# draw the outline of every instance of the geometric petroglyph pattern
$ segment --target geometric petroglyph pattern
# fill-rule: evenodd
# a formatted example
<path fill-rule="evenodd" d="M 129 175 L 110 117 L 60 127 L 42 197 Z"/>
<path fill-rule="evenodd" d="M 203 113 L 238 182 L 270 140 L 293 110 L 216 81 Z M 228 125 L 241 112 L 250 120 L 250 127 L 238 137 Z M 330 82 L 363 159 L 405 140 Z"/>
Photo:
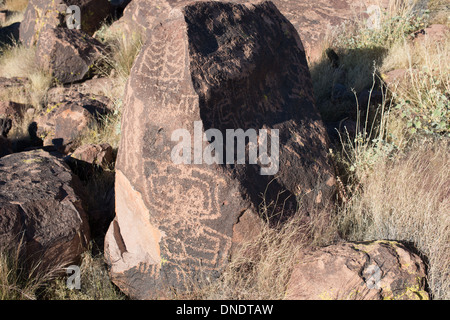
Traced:
<path fill-rule="evenodd" d="M 241 214 L 247 211 L 255 218 L 242 221 L 258 221 L 257 209 L 265 192 L 269 203 L 282 193 L 281 201 L 289 202 L 287 215 L 295 212 L 295 198 L 292 194 L 300 184 L 304 189 L 312 188 L 315 173 L 306 166 L 316 162 L 318 170 L 331 171 L 326 160 L 326 147 L 319 136 L 325 132 L 307 125 L 312 121 L 321 120 L 313 102 L 311 82 L 306 60 L 298 35 L 293 27 L 269 1 L 254 5 L 240 5 L 218 2 L 196 2 L 169 10 L 147 35 L 147 42 L 134 63 L 126 89 L 122 122 L 122 134 L 116 166 L 124 174 L 134 190 L 141 196 L 153 232 L 161 235 L 156 247 L 160 249 L 159 264 L 152 264 L 150 259 L 135 259 L 136 263 L 125 266 L 127 271 L 112 275 L 119 287 L 129 287 L 131 296 L 143 298 L 154 297 L 155 290 L 167 284 L 181 290 L 186 283 L 203 274 L 208 277 L 217 275 L 224 268 L 236 242 L 233 231 Z M 171 141 L 171 133 L 178 129 L 186 129 L 194 136 L 194 120 L 203 123 L 203 133 L 211 127 L 220 130 L 225 138 L 225 129 L 278 129 L 280 133 L 280 171 L 274 176 L 260 176 L 260 164 L 174 164 L 170 154 L 177 142 Z M 253 224 L 240 228 L 244 230 L 258 228 Z M 171 6 L 182 2 L 162 1 Z M 322 193 L 325 200 L 331 190 Z M 123 258 L 118 256 L 108 259 L 115 261 Z M 295 138 L 298 133 L 303 139 Z M 203 141 L 203 147 L 209 144 Z"/>

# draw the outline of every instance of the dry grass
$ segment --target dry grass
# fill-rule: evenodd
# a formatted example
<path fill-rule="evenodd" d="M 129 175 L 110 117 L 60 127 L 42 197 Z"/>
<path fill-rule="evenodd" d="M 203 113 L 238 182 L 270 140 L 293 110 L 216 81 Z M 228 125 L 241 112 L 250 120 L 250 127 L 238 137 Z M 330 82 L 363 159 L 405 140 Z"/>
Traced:
<path fill-rule="evenodd" d="M 50 281 L 56 278 L 56 276 L 64 269 L 59 265 L 53 266 L 52 269 L 44 269 L 40 266 L 40 262 L 30 262 L 25 261 L 20 252 L 21 242 L 17 248 L 3 249 L 0 252 L 0 300 L 35 300 L 39 298 L 39 291 Z"/>
<path fill-rule="evenodd" d="M 17 22 L 21 22 L 22 21 L 24 17 L 24 13 L 22 12 L 16 12 L 9 16 L 8 16 L 5 22 L 0 22 L 0 28 L 9 26 Z"/>
<path fill-rule="evenodd" d="M 411 33 L 427 26 L 427 19 L 414 17 L 410 7 L 398 7 L 384 15 L 380 30 L 369 30 L 361 24 L 355 29 L 351 26 L 342 26 L 333 36 L 331 43 L 341 58 L 341 65 L 338 71 L 332 70 L 325 58 L 312 67 L 314 87 L 322 114 L 326 117 L 337 113 L 339 106 L 330 102 L 331 90 L 334 82 L 344 79 L 345 86 L 356 89 L 369 88 L 383 91 L 382 103 L 373 108 L 373 114 L 361 112 L 366 106 L 359 106 L 355 99 L 346 101 L 346 110 L 353 110 L 358 123 L 356 137 L 341 136 L 341 145 L 337 147 L 335 158 L 340 170 L 339 174 L 346 185 L 342 186 L 344 196 L 337 220 L 338 229 L 345 239 L 355 241 L 389 239 L 408 243 L 415 247 L 425 260 L 428 267 L 428 285 L 433 299 L 450 299 L 450 216 L 450 196 L 449 145 L 449 95 L 450 90 L 449 49 L 449 34 L 442 42 L 430 41 L 415 44 L 410 37 Z M 397 68 L 408 69 L 404 82 L 385 90 L 379 80 L 389 71 Z"/>
<path fill-rule="evenodd" d="M 9 95 L 8 100 L 26 104 L 30 104 L 39 110 L 42 106 L 45 95 L 52 83 L 52 76 L 37 66 L 35 62 L 35 48 L 16 44 L 5 48 L 0 48 L 0 77 L 4 77 L 8 78 L 15 77 L 29 78 L 29 85 L 25 88 L 26 92 L 25 96 L 22 92 L 13 92 L 1 93 Z"/>
<path fill-rule="evenodd" d="M 105 25 L 97 32 L 96 37 L 108 46 L 109 50 L 108 54 L 104 56 L 100 63 L 103 67 L 103 74 L 113 80 L 113 86 L 106 94 L 114 103 L 113 113 L 103 116 L 100 120 L 100 122 L 95 124 L 88 130 L 81 135 L 78 140 L 78 144 L 99 143 L 109 143 L 115 150 L 118 146 L 120 141 L 121 131 L 120 125 L 121 119 L 123 94 L 125 90 L 125 86 L 131 71 L 133 64 L 143 45 L 142 36 L 138 33 L 126 34 L 119 30 L 111 30 L 108 25 Z"/>
<path fill-rule="evenodd" d="M 267 223 L 263 224 L 261 232 L 252 240 L 245 243 L 234 252 L 231 260 L 218 280 L 205 287 L 193 292 L 189 298 L 195 299 L 256 300 L 279 300 L 285 297 L 287 284 L 293 268 L 298 262 L 297 258 L 299 253 L 309 247 L 331 242 L 334 238 L 334 228 L 327 223 L 330 213 L 316 208 L 315 212 L 310 212 L 313 218 L 307 223 L 298 215 L 291 218 L 286 222 L 275 228 Z"/>
<path fill-rule="evenodd" d="M 450 111 L 449 107 L 450 77 L 450 34 L 447 34 L 443 42 L 427 40 L 421 42 L 401 41 L 391 48 L 384 60 L 381 69 L 383 74 L 395 69 L 406 69 L 406 75 L 403 80 L 390 88 L 390 93 L 396 104 L 394 114 L 400 121 L 396 122 L 397 132 L 399 126 L 410 135 L 418 131 L 429 134 L 434 133 L 450 136 Z"/>
<path fill-rule="evenodd" d="M 449 144 L 447 140 L 422 140 L 415 143 L 403 154 L 398 154 L 395 158 L 381 157 L 369 168 L 359 173 L 359 180 L 362 187 L 355 193 L 350 201 L 341 208 L 339 215 L 339 227 L 345 238 L 352 240 L 368 240 L 387 239 L 407 242 L 414 245 L 426 258 L 428 263 L 428 281 L 433 298 L 438 299 L 450 299 L 450 293 L 450 231 L 450 158 L 448 154 Z"/>
<path fill-rule="evenodd" d="M 52 84 L 52 78 L 50 74 L 37 66 L 34 61 L 35 55 L 35 48 L 23 46 L 18 44 L 13 45 L 0 48 L 0 77 L 4 77 L 9 78 L 16 77 L 28 79 L 23 87 L 14 87 L 0 91 L 0 100 L 11 101 L 31 106 L 38 112 L 42 109 L 45 103 L 45 98 L 48 90 Z M 20 119 L 20 123 L 16 123 L 9 135 L 12 139 L 19 139 L 24 137 L 28 137 L 28 127 L 32 120 L 31 114 L 25 114 L 24 118 Z"/>
<path fill-rule="evenodd" d="M 117 28 L 111 28 L 110 25 L 104 24 L 96 34 L 95 37 L 107 45 L 110 53 L 105 56 L 102 62 L 106 67 L 105 74 L 109 74 L 110 69 L 114 70 L 112 77 L 117 78 L 115 79 L 124 85 L 128 78 L 133 64 L 143 45 L 143 37 L 139 32 L 135 32 L 128 34 Z"/>
<path fill-rule="evenodd" d="M 80 267 L 80 289 L 68 289 L 65 276 L 47 284 L 43 295 L 44 299 L 53 300 L 123 300 L 127 298 L 111 283 L 103 256 L 102 255 L 94 256 L 89 252 L 85 252 L 82 257 L 82 261 Z"/>
<path fill-rule="evenodd" d="M 11 11 L 24 12 L 28 4 L 29 0 L 4 0 L 4 8 Z"/>
<path fill-rule="evenodd" d="M 116 150 L 119 146 L 121 134 L 121 105 L 122 101 L 118 99 L 115 101 L 114 112 L 106 115 L 99 116 L 99 121 L 92 123 L 89 128 L 83 131 L 74 143 L 76 145 L 93 144 L 97 144 L 106 143 L 110 144 L 112 148 Z"/>
<path fill-rule="evenodd" d="M 322 45 L 324 49 L 321 59 L 311 64 L 311 73 L 317 105 L 325 121 L 335 121 L 353 113 L 355 106 L 355 101 L 351 95 L 347 93 L 348 97 L 337 101 L 333 101 L 333 91 L 336 84 L 344 86 L 348 91 L 353 90 L 358 94 L 371 88 L 373 81 L 372 76 L 375 70 L 378 75 L 386 56 L 394 45 L 406 38 L 413 32 L 425 27 L 427 22 L 425 17 L 418 18 L 414 13 L 411 5 L 400 5 L 398 1 L 392 1 L 387 11 L 382 12 L 379 29 L 368 28 L 366 20 L 359 20 L 336 27 L 329 33 Z M 326 48 L 331 48 L 339 55 L 339 68 L 335 69 L 330 65 L 325 52 Z M 378 90 L 378 83 L 376 89 Z"/>
<path fill-rule="evenodd" d="M 88 251 L 83 254 L 80 266 L 81 285 L 81 289 L 69 289 L 67 286 L 67 277 L 65 274 L 65 267 L 61 266 L 53 266 L 51 270 L 41 270 L 39 263 L 29 266 L 20 255 L 18 250 L 4 250 L 0 252 L 0 300 L 81 300 L 122 300 L 126 298 L 110 281 L 103 256 L 94 256 Z"/>

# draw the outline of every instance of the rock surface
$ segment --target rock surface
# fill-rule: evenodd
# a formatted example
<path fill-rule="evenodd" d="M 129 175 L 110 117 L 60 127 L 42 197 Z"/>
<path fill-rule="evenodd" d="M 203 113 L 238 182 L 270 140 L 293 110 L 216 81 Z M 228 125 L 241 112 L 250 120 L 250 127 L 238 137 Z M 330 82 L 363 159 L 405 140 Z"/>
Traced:
<path fill-rule="evenodd" d="M 418 256 L 407 249 L 400 243 L 380 240 L 382 241 L 354 243 L 342 243 L 302 253 L 298 258 L 299 263 L 294 269 L 287 288 L 286 299 L 303 300 L 379 300 L 383 299 L 406 300 L 415 300 L 430 299 L 425 289 L 425 264 Z"/>
<path fill-rule="evenodd" d="M 56 111 L 44 115 L 37 120 L 38 126 L 37 135 L 43 140 L 44 146 L 55 145 L 61 152 L 65 153 L 69 152 L 72 147 L 72 144 L 83 132 L 86 129 L 95 121 L 95 117 L 85 108 L 77 104 L 70 104 L 65 104 L 57 108 Z"/>
<path fill-rule="evenodd" d="M 26 86 L 29 86 L 30 83 L 28 79 L 26 78 L 13 77 L 11 78 L 0 77 L 0 95 L 2 98 L 2 100 L 9 100 L 9 99 L 12 94 L 13 93 L 19 95 L 26 95 Z"/>
<path fill-rule="evenodd" d="M 63 161 L 42 150 L 37 150 L 26 152 L 17 153 L 0 158 L 0 247 L 5 248 L 18 246 L 23 236 L 23 243 L 22 252 L 29 263 L 41 262 L 39 268 L 53 268 L 74 263 L 86 248 L 89 241 L 89 228 L 86 215 L 81 205 L 78 181 L 71 173 Z"/>
<path fill-rule="evenodd" d="M 99 79 L 90 79 L 92 80 L 87 80 L 82 83 L 72 84 L 65 87 L 55 87 L 48 90 L 47 95 L 47 102 L 49 107 L 52 108 L 52 105 L 60 105 L 64 103 L 77 103 L 86 106 L 91 106 L 91 108 L 96 108 L 101 114 L 109 111 L 112 104 L 112 101 L 104 95 L 104 91 L 101 89 L 106 87 L 100 87 L 95 80 L 101 80 Z M 108 90 L 107 86 L 104 90 Z"/>
<path fill-rule="evenodd" d="M 105 51 L 105 46 L 95 39 L 83 32 L 76 29 L 52 28 L 46 30 L 40 35 L 36 52 L 36 60 L 38 65 L 45 70 L 48 70 L 59 83 L 69 83 L 85 79 L 91 73 L 92 75 L 96 63 L 102 56 Z"/>
<path fill-rule="evenodd" d="M 414 43 L 417 44 L 421 44 L 440 42 L 444 42 L 449 36 L 450 32 L 450 28 L 445 25 L 439 24 L 433 24 L 428 27 L 424 29 L 417 31 L 414 35 Z"/>
<path fill-rule="evenodd" d="M 72 158 L 80 160 L 88 163 L 94 165 L 105 167 L 111 164 L 114 160 L 112 147 L 109 144 L 105 143 L 103 144 L 88 144 L 78 147 L 71 155 Z"/>
<path fill-rule="evenodd" d="M 20 121 L 22 117 L 23 118 L 27 105 L 22 104 L 10 101 L 0 101 L 0 118 L 3 118 L 7 117 L 15 121 L 15 122 Z"/>
<path fill-rule="evenodd" d="M 99 115 L 105 114 L 107 111 L 106 105 L 100 101 L 102 99 L 96 99 L 91 95 L 86 95 L 72 91 L 58 90 L 54 91 L 52 90 L 47 97 L 49 103 L 43 113 L 36 117 L 37 129 L 37 136 L 42 139 L 45 146 L 52 145 L 56 146 L 61 152 L 66 153 L 73 151 L 73 143 L 83 132 L 87 128 L 98 120 Z"/>
<path fill-rule="evenodd" d="M 27 8 L 25 12 L 23 21 L 20 26 L 20 41 L 27 46 L 31 46 L 36 44 L 41 34 L 49 29 L 60 27 L 66 27 L 65 17 L 68 6 L 76 5 L 80 8 L 81 18 L 81 30 L 91 35 L 98 29 L 111 12 L 111 6 L 108 0 L 30 0 Z"/>
<path fill-rule="evenodd" d="M 214 2 L 197 2 L 184 6 L 177 3 L 148 35 L 149 39 L 137 59 L 127 85 L 122 122 L 122 135 L 116 168 L 116 217 L 109 229 L 105 241 L 105 255 L 110 264 L 113 281 L 125 292 L 132 297 L 141 299 L 164 296 L 170 286 L 182 293 L 190 283 L 201 283 L 202 279 L 217 277 L 226 264 L 233 246 L 245 241 L 249 234 L 245 230 L 256 230 L 261 220 L 257 213 L 263 193 L 266 197 L 267 204 L 276 203 L 275 213 L 284 206 L 284 215 L 288 216 L 296 210 L 296 194 L 303 198 L 305 205 L 325 206 L 334 192 L 334 176 L 327 158 L 327 135 L 313 102 L 311 81 L 302 45 L 296 31 L 270 1 L 255 5 L 238 5 Z M 171 140 L 172 133 L 178 129 L 186 129 L 192 137 L 199 130 L 201 138 L 207 129 L 217 129 L 225 138 L 227 129 L 279 130 L 279 171 L 274 175 L 261 175 L 262 164 L 175 164 L 170 156 L 177 142 Z M 194 121 L 198 121 L 203 126 L 196 130 Z M 202 141 L 203 150 L 212 144 Z"/>
<path fill-rule="evenodd" d="M 368 17 L 367 10 L 370 6 L 379 5 L 381 10 L 388 7 L 389 0 L 359 0 L 355 1 L 345 0 L 321 0 L 309 1 L 287 0 L 272 0 L 282 14 L 292 23 L 299 33 L 305 49 L 308 59 L 313 60 L 319 58 L 322 52 L 320 45 L 331 28 L 339 25 L 345 22 L 355 21 L 357 17 Z M 140 31 L 145 35 L 149 30 L 168 17 L 171 8 L 189 3 L 191 1 L 185 0 L 134 0 L 125 8 L 123 17 L 117 22 L 113 24 L 114 28 L 122 28 L 128 33 L 136 31 Z M 243 3 L 247 2 L 258 3 L 258 0 L 229 0 L 229 2 L 238 3 Z"/>
<path fill-rule="evenodd" d="M 384 83 L 389 89 L 394 90 L 399 86 L 404 85 L 408 85 L 417 70 L 415 69 L 409 70 L 411 69 L 395 69 L 381 75 Z"/>

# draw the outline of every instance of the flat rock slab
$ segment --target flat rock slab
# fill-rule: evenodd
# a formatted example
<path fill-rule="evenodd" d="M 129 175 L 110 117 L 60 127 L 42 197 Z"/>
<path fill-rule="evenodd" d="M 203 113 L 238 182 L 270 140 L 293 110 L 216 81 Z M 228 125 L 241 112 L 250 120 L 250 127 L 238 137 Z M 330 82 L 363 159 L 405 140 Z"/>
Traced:
<path fill-rule="evenodd" d="M 380 300 L 384 299 L 403 300 L 415 300 L 430 299 L 425 289 L 426 274 L 425 264 L 419 256 L 413 253 L 404 246 L 398 242 L 381 240 L 379 241 L 352 243 L 343 243 L 303 252 L 298 258 L 299 263 L 294 269 L 287 288 L 286 299 L 301 300 Z"/>
<path fill-rule="evenodd" d="M 313 100 L 311 80 L 305 55 L 297 32 L 271 2 L 241 5 L 217 2 L 202 2 L 190 3 L 161 1 L 170 6 L 165 20 L 161 20 L 148 34 L 148 41 L 140 53 L 131 72 L 125 95 L 121 139 L 116 167 L 116 216 L 105 238 L 105 255 L 111 266 L 112 279 L 126 294 L 139 299 L 162 297 L 172 288 L 181 294 L 192 284 L 201 285 L 203 280 L 216 278 L 227 263 L 233 248 L 247 240 L 251 234 L 258 234 L 262 222 L 258 210 L 264 195 L 269 214 L 275 211 L 274 221 L 280 219 L 281 211 L 286 218 L 297 211 L 297 195 L 306 207 L 325 207 L 335 191 L 333 171 L 327 157 L 328 145 L 326 132 Z M 210 128 L 225 137 L 227 130 L 255 130 L 263 141 L 262 128 L 269 136 L 268 152 L 273 155 L 272 165 L 279 159 L 279 169 L 265 175 L 260 173 L 268 167 L 260 161 L 254 164 L 248 162 L 225 164 L 201 162 L 197 164 L 175 163 L 171 154 L 178 143 L 170 138 L 177 129 L 183 129 L 192 137 L 199 134 L 202 151 L 211 146 L 212 140 L 201 139 Z M 279 155 L 270 151 L 277 141 L 269 139 L 273 130 L 279 132 Z M 309 210 L 300 212 L 308 219 Z M 234 150 L 229 155 L 236 156 Z"/>
<path fill-rule="evenodd" d="M 86 215 L 81 203 L 79 182 L 62 160 L 42 150 L 33 151 L 11 154 L 0 159 L 0 248 L 13 248 L 18 246 L 23 236 L 23 253 L 29 263 L 40 263 L 39 269 L 60 267 L 76 262 L 82 252 L 86 250 L 89 239 L 89 228 Z"/>

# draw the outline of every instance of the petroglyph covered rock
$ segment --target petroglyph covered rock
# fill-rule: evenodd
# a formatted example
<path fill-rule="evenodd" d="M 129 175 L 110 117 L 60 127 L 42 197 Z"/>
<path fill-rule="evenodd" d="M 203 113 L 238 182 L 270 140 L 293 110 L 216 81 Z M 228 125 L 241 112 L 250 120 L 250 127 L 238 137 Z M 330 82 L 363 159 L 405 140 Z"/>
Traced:
<path fill-rule="evenodd" d="M 257 212 L 264 196 L 269 212 L 283 212 L 283 217 L 295 214 L 297 207 L 296 195 L 300 197 L 304 206 L 301 212 L 307 220 L 310 206 L 326 206 L 334 191 L 334 176 L 327 158 L 327 138 L 325 129 L 313 102 L 311 81 L 303 48 L 297 32 L 271 2 L 240 5 L 216 2 L 198 2 L 185 5 L 173 5 L 166 18 L 148 34 L 148 40 L 135 62 L 126 89 L 122 122 L 122 135 L 116 167 L 116 216 L 105 238 L 105 255 L 110 264 L 113 281 L 130 296 L 143 299 L 163 296 L 166 289 L 172 287 L 181 292 L 191 284 L 218 277 L 233 249 L 257 231 L 262 221 Z M 256 135 L 259 154 L 257 163 L 251 164 L 249 157 L 255 145 L 248 137 L 245 143 L 245 163 L 219 163 L 219 155 L 236 159 L 240 149 L 217 147 L 221 136 L 225 145 L 235 140 L 227 137 L 227 130 L 240 130 L 248 133 L 252 128 Z M 178 162 L 173 160 L 180 142 L 179 130 L 188 141 L 188 148 L 181 153 L 192 161 Z M 264 136 L 262 129 L 269 136 L 266 155 L 263 148 Z M 212 148 L 218 157 L 210 164 Z M 214 138 L 202 138 L 207 133 L 215 133 Z M 271 156 L 267 164 L 260 155 Z"/>

